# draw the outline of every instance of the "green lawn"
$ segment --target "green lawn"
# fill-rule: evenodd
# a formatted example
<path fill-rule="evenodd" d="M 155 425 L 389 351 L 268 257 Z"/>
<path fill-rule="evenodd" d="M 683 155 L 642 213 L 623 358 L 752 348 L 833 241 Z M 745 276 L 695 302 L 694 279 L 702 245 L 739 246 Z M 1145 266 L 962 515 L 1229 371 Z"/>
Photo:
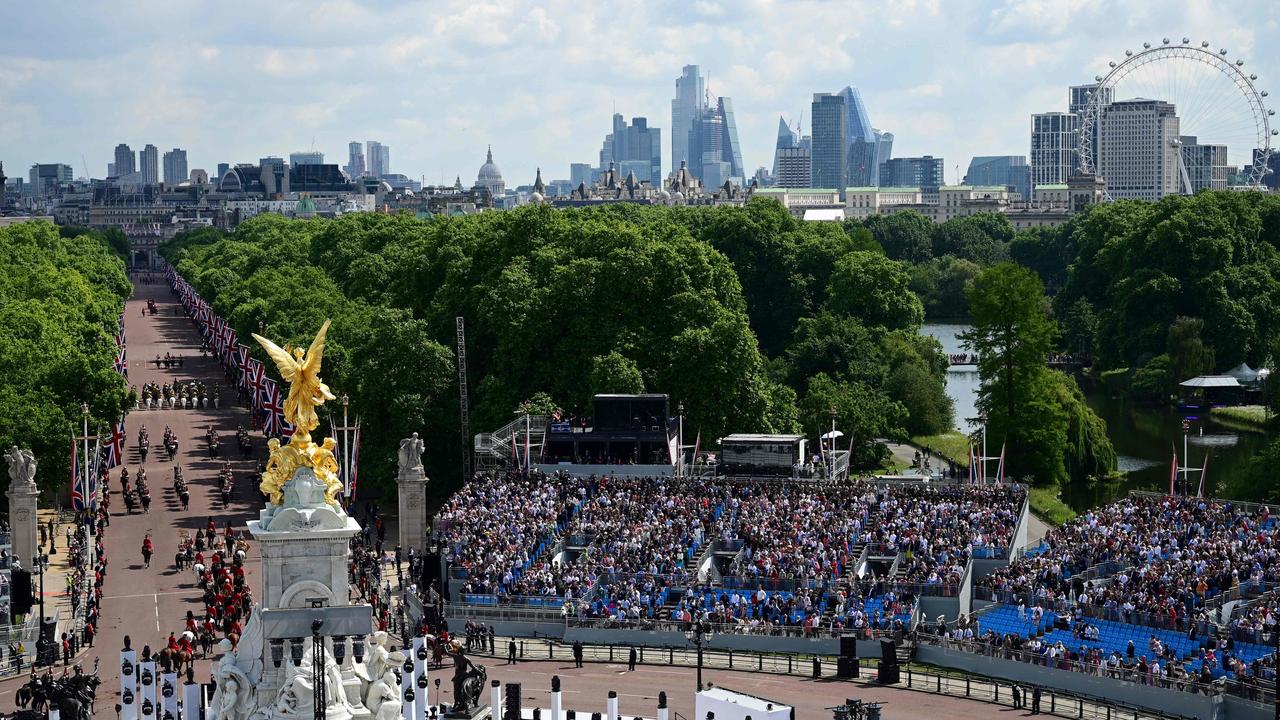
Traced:
<path fill-rule="evenodd" d="M 912 444 L 921 448 L 929 448 L 933 453 L 938 454 L 962 467 L 968 467 L 968 447 L 969 441 L 967 436 L 959 432 L 951 432 L 942 434 L 923 436 L 916 436 L 911 439 Z"/>
<path fill-rule="evenodd" d="M 1272 419 L 1269 415 L 1267 408 L 1261 405 L 1250 405 L 1246 406 L 1216 407 L 1211 409 L 1211 416 L 1264 430 Z"/>
<path fill-rule="evenodd" d="M 1050 524 L 1056 526 L 1067 522 L 1075 518 L 1077 514 L 1060 498 L 1058 486 L 1054 485 L 1045 487 L 1031 487 L 1029 497 L 1031 511 Z"/>

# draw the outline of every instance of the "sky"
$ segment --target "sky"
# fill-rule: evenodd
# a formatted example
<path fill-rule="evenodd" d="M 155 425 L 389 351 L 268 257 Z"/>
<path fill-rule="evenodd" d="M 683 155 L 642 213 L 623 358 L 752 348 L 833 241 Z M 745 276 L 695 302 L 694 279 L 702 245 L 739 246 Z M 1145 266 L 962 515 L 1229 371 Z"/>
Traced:
<path fill-rule="evenodd" d="M 187 149 L 189 167 L 213 171 L 219 162 L 254 162 L 261 157 L 317 149 L 332 163 L 345 164 L 348 141 L 378 140 L 391 146 L 391 170 L 434 184 L 460 177 L 471 184 L 490 144 L 508 186 L 530 184 L 540 166 L 545 180 L 568 178 L 570 162 L 595 162 L 613 112 L 646 117 L 663 132 L 663 172 L 670 172 L 670 101 L 683 64 L 699 64 L 713 93 L 733 98 L 745 166 L 771 166 L 779 115 L 807 130 L 811 95 L 858 86 L 873 126 L 895 133 L 894 156 L 944 156 L 948 183 L 957 181 L 973 155 L 1028 154 L 1030 113 L 1066 109 L 1068 85 L 1089 82 L 1127 50 L 1185 35 L 1229 50 L 1259 76 L 1259 88 L 1280 91 L 1280 43 L 1280 3 L 1275 0 L 916 0 L 835 2 L 747 0 L 608 0 L 561 2 L 338 0 L 319 2 L 166 1 L 0 3 L 0 158 L 9 176 L 24 175 L 32 162 L 67 162 L 78 176 L 103 177 L 117 143 Z"/>

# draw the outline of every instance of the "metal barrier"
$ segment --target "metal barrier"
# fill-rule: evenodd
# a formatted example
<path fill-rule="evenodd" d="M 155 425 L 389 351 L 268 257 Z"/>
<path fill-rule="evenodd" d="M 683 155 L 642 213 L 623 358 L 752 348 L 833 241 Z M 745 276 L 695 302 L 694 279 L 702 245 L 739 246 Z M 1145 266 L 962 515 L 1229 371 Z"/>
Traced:
<path fill-rule="evenodd" d="M 1270 681 L 1259 683 L 1236 681 L 1223 679 L 1206 684 L 1186 676 L 1156 676 L 1149 672 L 1141 672 L 1135 667 L 1109 666 L 1104 657 L 1099 664 L 1065 658 L 1053 658 L 1029 651 L 980 642 L 956 641 L 925 633 L 916 633 L 916 642 L 1004 660 L 1012 660 L 1068 672 L 1075 672 L 1153 687 L 1209 696 L 1226 693 L 1261 704 L 1272 705 L 1275 701 L 1274 684 Z"/>
<path fill-rule="evenodd" d="M 967 699 L 1015 709 L 1012 683 L 974 675 L 955 675 L 923 669 L 908 661 L 902 666 L 901 681 L 894 688 Z M 821 656 L 710 649 L 703 649 L 703 668 L 772 674 L 809 678 L 814 677 L 814 661 L 818 660 L 818 676 L 823 679 L 836 679 L 837 665 L 833 656 Z M 1040 710 L 1042 714 L 1087 720 L 1170 720 L 1167 716 L 1103 698 L 1042 688 Z M 533 640 L 513 638 L 517 645 L 517 659 L 524 661 L 552 661 L 569 663 L 574 661 L 573 646 L 548 639 Z M 697 666 L 698 654 L 695 648 L 657 648 L 638 644 L 635 648 L 639 665 L 692 668 Z M 582 649 L 582 661 L 592 663 L 628 663 L 632 645 L 584 645 Z M 1020 684 L 1025 700 L 1020 706 L 1030 710 L 1032 686 Z M 875 684 L 874 678 L 864 677 L 857 680 L 844 680 L 852 687 Z M 491 655 L 482 649 L 473 655 L 503 659 L 507 657 L 505 649 Z M 858 663 L 865 670 L 875 669 L 876 659 L 863 658 Z M 495 642 L 496 648 L 507 648 L 506 638 Z"/>

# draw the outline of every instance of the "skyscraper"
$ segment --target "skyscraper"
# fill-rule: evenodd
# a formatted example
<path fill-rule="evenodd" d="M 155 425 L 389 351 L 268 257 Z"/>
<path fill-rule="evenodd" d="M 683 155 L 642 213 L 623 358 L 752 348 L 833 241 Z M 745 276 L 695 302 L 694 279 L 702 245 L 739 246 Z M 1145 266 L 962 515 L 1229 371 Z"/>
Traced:
<path fill-rule="evenodd" d="M 1180 166 L 1179 119 L 1173 104 L 1158 100 L 1136 98 L 1112 103 L 1102 114 L 1099 131 L 1098 174 L 1105 179 L 1108 194 L 1115 199 L 1127 198 L 1153 200 L 1181 192 L 1183 185 Z"/>
<path fill-rule="evenodd" d="M 323 152 L 315 151 L 292 152 L 289 157 L 289 163 L 291 167 L 301 165 L 324 165 L 324 156 Z"/>
<path fill-rule="evenodd" d="M 349 159 L 348 163 L 344 169 L 349 177 L 356 178 L 365 174 L 366 166 L 362 143 L 353 141 L 348 143 L 348 155 Z"/>
<path fill-rule="evenodd" d="M 581 185 L 591 186 L 594 182 L 593 169 L 589 163 L 571 163 L 570 168 L 570 182 L 572 189 L 576 189 Z"/>
<path fill-rule="evenodd" d="M 164 153 L 163 158 L 163 176 L 165 185 L 175 185 L 188 180 L 188 167 L 186 151 L 178 148 L 174 148 Z"/>
<path fill-rule="evenodd" d="M 1077 168 L 1077 148 L 1079 121 L 1078 116 L 1070 113 L 1050 112 L 1033 114 L 1030 145 L 1031 185 L 1036 186 L 1050 184 L 1064 184 Z"/>
<path fill-rule="evenodd" d="M 880 187 L 917 187 L 923 190 L 936 189 L 944 183 L 944 159 L 927 155 L 922 157 L 891 158 L 882 164 L 880 170 Z"/>
<path fill-rule="evenodd" d="M 687 162 L 690 169 L 696 171 L 700 163 L 700 158 L 695 158 L 690 151 L 690 133 L 694 131 L 694 123 L 700 119 L 706 106 L 705 91 L 705 80 L 701 77 L 698 65 L 685 65 L 681 77 L 676 80 L 676 96 L 672 101 L 671 150 L 673 170 L 679 168 L 682 162 Z"/>
<path fill-rule="evenodd" d="M 798 144 L 798 136 L 796 132 L 789 127 L 784 118 L 779 116 L 779 125 L 775 147 L 775 155 L 772 172 L 775 180 L 779 177 L 780 171 L 780 152 L 783 150 L 796 148 Z"/>
<path fill-rule="evenodd" d="M 230 163 L 218 163 L 216 169 L 217 177 L 215 180 L 215 184 L 220 183 L 222 179 L 230 169 Z"/>
<path fill-rule="evenodd" d="M 847 130 L 848 114 L 845 97 L 838 94 L 814 93 L 811 107 L 812 146 L 810 187 L 842 190 L 846 187 L 847 173 Z"/>
<path fill-rule="evenodd" d="M 367 175 L 374 177 L 379 177 L 390 174 L 389 147 L 377 141 L 366 141 L 366 161 Z"/>
<path fill-rule="evenodd" d="M 115 173 L 117 177 L 133 173 L 137 171 L 136 157 L 129 145 L 122 143 L 115 147 Z"/>
<path fill-rule="evenodd" d="M 139 159 L 140 169 L 142 176 L 142 183 L 145 185 L 155 185 L 159 184 L 159 153 L 157 147 L 151 144 L 147 144 L 139 154 Z"/>
<path fill-rule="evenodd" d="M 613 162 L 623 177 L 634 171 L 638 181 L 660 185 L 663 178 L 661 171 L 661 152 L 660 129 L 648 127 L 646 117 L 634 117 L 629 126 L 621 114 L 614 113 L 612 131 L 606 136 L 599 157 L 599 167 L 603 171 Z"/>

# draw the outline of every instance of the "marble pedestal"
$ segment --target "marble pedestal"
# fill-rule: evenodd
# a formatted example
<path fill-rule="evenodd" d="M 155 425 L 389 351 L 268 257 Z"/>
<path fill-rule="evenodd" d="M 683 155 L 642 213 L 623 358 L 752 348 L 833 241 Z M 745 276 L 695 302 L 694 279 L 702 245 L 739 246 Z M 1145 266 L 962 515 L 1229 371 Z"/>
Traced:
<path fill-rule="evenodd" d="M 38 527 L 37 507 L 38 491 L 34 483 L 25 484 L 13 483 L 6 494 L 9 504 L 9 516 L 10 520 L 13 556 L 19 560 L 24 568 L 31 569 L 32 561 L 38 550 Z"/>
<path fill-rule="evenodd" d="M 398 500 L 398 543 L 404 551 L 413 548 L 420 552 L 426 548 L 427 532 L 426 501 L 425 496 L 427 477 L 421 465 L 415 467 L 403 468 L 397 474 Z"/>

